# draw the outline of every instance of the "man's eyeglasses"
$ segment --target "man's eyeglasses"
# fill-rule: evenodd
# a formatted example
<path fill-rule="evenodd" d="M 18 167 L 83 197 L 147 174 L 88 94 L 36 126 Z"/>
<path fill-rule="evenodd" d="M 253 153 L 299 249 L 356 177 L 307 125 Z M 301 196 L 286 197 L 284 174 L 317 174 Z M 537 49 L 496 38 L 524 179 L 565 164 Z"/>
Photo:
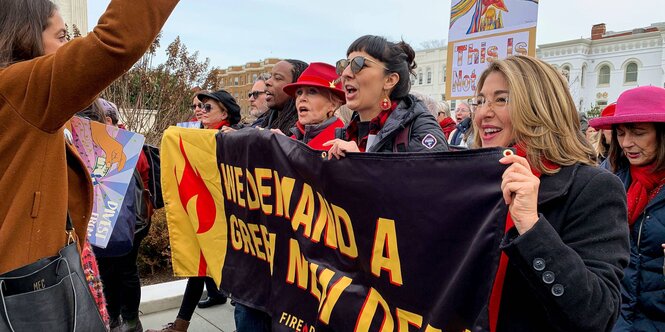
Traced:
<path fill-rule="evenodd" d="M 381 66 L 384 70 L 388 71 L 388 68 L 371 59 L 361 56 L 357 56 L 350 60 L 348 59 L 342 59 L 336 62 L 336 71 L 337 75 L 341 76 L 344 71 L 350 64 L 352 73 L 355 74 L 359 73 L 363 68 L 367 66 L 366 62 L 371 62 Z"/>
<path fill-rule="evenodd" d="M 488 107 L 492 105 L 497 108 L 502 108 L 506 106 L 509 102 L 509 97 L 507 96 L 502 96 L 498 97 L 493 101 L 488 100 L 484 97 L 480 96 L 472 99 L 471 104 L 474 108 L 481 108 Z"/>
<path fill-rule="evenodd" d="M 262 94 L 266 93 L 266 91 L 253 91 L 249 93 L 248 94 L 248 98 L 252 98 L 256 99 Z"/>
<path fill-rule="evenodd" d="M 212 105 L 210 104 L 196 103 L 189 106 L 191 110 L 196 110 L 194 109 L 198 108 L 202 109 L 204 112 L 209 113 L 212 109 Z"/>

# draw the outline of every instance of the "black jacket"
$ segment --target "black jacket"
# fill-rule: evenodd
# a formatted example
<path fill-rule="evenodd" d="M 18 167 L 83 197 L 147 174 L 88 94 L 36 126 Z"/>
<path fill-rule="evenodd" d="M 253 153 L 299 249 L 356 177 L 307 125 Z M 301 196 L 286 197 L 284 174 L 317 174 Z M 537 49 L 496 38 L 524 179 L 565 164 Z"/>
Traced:
<path fill-rule="evenodd" d="M 665 277 L 663 269 L 664 259 L 661 244 L 665 242 L 665 190 L 662 190 L 648 203 L 643 214 L 632 226 L 630 237 L 630 263 L 624 271 L 625 275 L 621 284 L 622 303 L 620 317 L 613 331 L 665 331 Z M 621 168 L 616 174 L 625 185 L 626 191 L 631 182 L 629 167 Z"/>
<path fill-rule="evenodd" d="M 377 134 L 374 144 L 369 148 L 367 152 L 435 152 L 448 151 L 448 145 L 443 132 L 433 115 L 431 115 L 424 104 L 411 95 L 400 101 L 396 109 L 390 114 L 383 127 Z M 393 148 L 400 133 L 403 129 L 408 129 L 408 145 L 404 151 Z M 345 139 L 344 128 L 336 132 L 336 138 Z M 354 113 L 352 121 L 357 120 L 358 114 Z"/>
<path fill-rule="evenodd" d="M 539 220 L 532 229 L 519 236 L 514 227 L 505 234 L 501 247 L 509 258 L 503 290 L 497 331 L 585 331 L 611 331 L 620 310 L 620 281 L 629 258 L 626 197 L 622 184 L 616 176 L 599 168 L 582 165 L 564 167 L 555 175 L 541 177 L 538 202 Z"/>

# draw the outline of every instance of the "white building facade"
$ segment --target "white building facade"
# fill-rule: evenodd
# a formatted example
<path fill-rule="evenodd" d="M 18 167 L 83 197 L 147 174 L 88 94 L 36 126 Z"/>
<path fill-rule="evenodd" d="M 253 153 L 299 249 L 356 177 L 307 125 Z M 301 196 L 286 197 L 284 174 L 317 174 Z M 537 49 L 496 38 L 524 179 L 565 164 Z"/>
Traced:
<path fill-rule="evenodd" d="M 594 25 L 592 29 L 592 37 L 555 43 L 540 45 L 537 51 L 537 57 L 555 66 L 568 78 L 571 94 L 576 103 L 578 110 L 586 112 L 596 105 L 602 107 L 617 100 L 618 96 L 624 91 L 635 87 L 649 85 L 665 87 L 665 23 L 657 23 L 645 28 L 638 28 L 630 31 L 614 32 L 605 31 L 605 24 Z"/>
<path fill-rule="evenodd" d="M 415 70 L 416 75 L 411 80 L 412 86 L 412 90 L 414 90 L 431 97 L 437 101 L 442 101 L 446 100 L 445 95 L 445 90 L 447 47 L 443 47 L 423 50 L 416 52 L 415 60 L 417 67 Z"/>
<path fill-rule="evenodd" d="M 87 0 L 53 0 L 58 7 L 61 15 L 71 31 L 74 24 L 80 31 L 84 35 L 88 32 L 87 13 Z"/>
<path fill-rule="evenodd" d="M 665 22 L 652 24 L 648 27 L 619 32 L 605 31 L 605 23 L 592 26 L 592 37 L 540 45 L 537 50 L 537 57 L 555 66 L 568 78 L 570 90 L 579 111 L 587 112 L 594 106 L 603 106 L 615 101 L 623 91 L 637 86 L 650 85 L 665 87 Z M 423 50 L 416 52 L 416 77 L 412 79 L 412 90 L 428 95 L 438 101 L 445 100 L 445 72 L 447 52 L 445 47 L 433 49 Z"/>

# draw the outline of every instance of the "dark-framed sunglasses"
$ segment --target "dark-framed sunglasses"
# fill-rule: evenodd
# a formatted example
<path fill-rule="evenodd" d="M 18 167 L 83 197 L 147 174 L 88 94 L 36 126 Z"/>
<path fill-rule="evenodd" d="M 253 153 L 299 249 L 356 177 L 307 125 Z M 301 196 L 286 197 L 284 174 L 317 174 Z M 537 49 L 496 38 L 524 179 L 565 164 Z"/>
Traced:
<path fill-rule="evenodd" d="M 203 107 L 203 103 L 199 102 L 200 103 L 195 103 L 189 106 L 189 107 L 193 112 L 197 107 L 202 109 Z"/>
<path fill-rule="evenodd" d="M 366 62 L 371 62 L 381 66 L 384 70 L 388 71 L 388 68 L 373 60 L 362 56 L 357 56 L 352 59 L 341 59 L 336 62 L 336 74 L 341 76 L 344 71 L 350 64 L 352 73 L 355 74 L 359 73 L 363 68 L 367 66 Z"/>
<path fill-rule="evenodd" d="M 205 113 L 209 113 L 212 109 L 212 105 L 206 103 L 206 104 L 199 102 L 201 103 L 196 103 L 189 106 L 191 110 L 195 110 L 197 107 L 204 111 Z"/>
<path fill-rule="evenodd" d="M 212 105 L 207 103 L 205 104 L 203 104 L 201 108 L 205 113 L 207 113 L 211 112 L 212 108 Z"/>
<path fill-rule="evenodd" d="M 248 98 L 252 98 L 256 99 L 262 94 L 266 93 L 266 91 L 260 91 L 256 90 L 258 91 L 253 91 L 248 93 Z"/>

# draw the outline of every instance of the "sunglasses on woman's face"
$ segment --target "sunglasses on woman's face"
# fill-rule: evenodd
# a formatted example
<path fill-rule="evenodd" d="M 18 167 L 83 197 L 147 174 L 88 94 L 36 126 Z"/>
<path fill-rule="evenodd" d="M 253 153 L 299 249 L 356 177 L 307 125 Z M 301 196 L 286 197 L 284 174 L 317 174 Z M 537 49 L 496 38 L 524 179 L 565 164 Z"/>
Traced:
<path fill-rule="evenodd" d="M 196 110 L 196 108 L 198 108 L 202 110 L 206 113 L 207 113 L 211 112 L 212 108 L 212 105 L 206 103 L 206 104 L 199 102 L 200 103 L 196 103 L 189 106 L 191 110 Z"/>
<path fill-rule="evenodd" d="M 212 109 L 212 105 L 207 103 L 205 104 L 203 104 L 201 108 L 205 113 L 210 113 Z"/>
<path fill-rule="evenodd" d="M 201 109 L 203 108 L 203 104 L 199 102 L 200 103 L 195 103 L 189 106 L 189 108 L 193 111 L 197 109 L 195 108 L 201 108 Z"/>
<path fill-rule="evenodd" d="M 352 73 L 355 74 L 359 73 L 363 68 L 367 66 L 366 62 L 371 62 L 381 66 L 384 70 L 388 71 L 388 68 L 371 59 L 361 56 L 357 56 L 350 60 L 348 59 L 342 59 L 336 62 L 336 71 L 337 75 L 342 76 L 343 71 L 350 65 Z"/>

